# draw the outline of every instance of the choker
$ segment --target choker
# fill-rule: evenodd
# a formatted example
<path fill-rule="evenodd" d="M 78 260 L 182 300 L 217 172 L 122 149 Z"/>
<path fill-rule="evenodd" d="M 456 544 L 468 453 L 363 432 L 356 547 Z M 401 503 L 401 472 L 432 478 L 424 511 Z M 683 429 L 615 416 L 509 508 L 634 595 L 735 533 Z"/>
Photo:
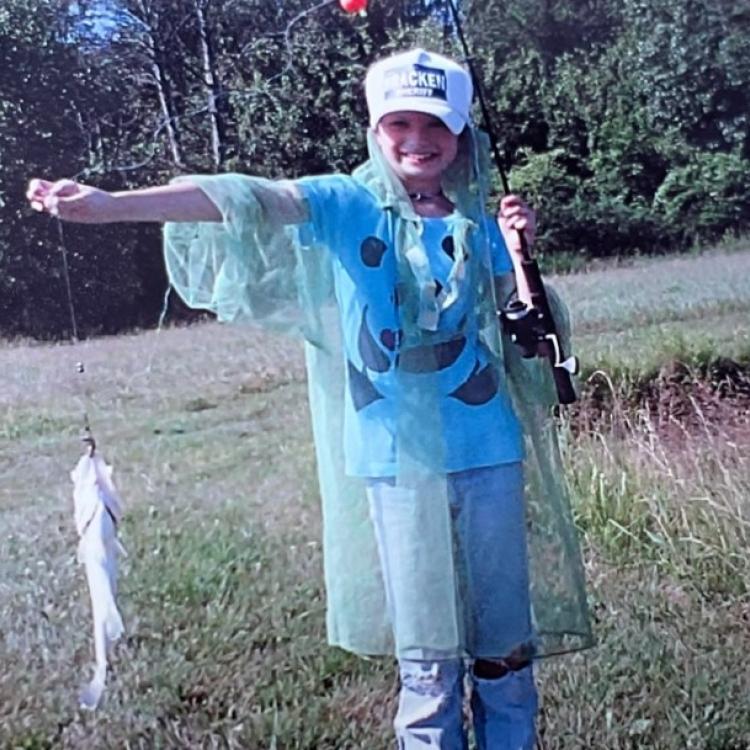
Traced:
<path fill-rule="evenodd" d="M 434 193 L 428 193 L 420 192 L 408 193 L 408 197 L 413 201 L 420 202 L 433 200 L 439 198 L 446 198 L 442 190 L 438 191 L 440 192 Z"/>

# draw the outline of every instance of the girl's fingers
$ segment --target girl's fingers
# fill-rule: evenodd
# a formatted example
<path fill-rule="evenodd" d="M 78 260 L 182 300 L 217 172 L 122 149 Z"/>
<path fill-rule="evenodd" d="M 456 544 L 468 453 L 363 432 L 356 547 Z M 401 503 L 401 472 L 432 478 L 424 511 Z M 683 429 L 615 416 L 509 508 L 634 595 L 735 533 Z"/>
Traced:
<path fill-rule="evenodd" d="M 522 204 L 522 200 L 518 195 L 510 194 L 503 197 L 500 204 L 501 208 L 503 208 Z"/>
<path fill-rule="evenodd" d="M 533 225 L 535 220 L 535 215 L 532 209 L 518 197 L 513 195 L 509 195 L 500 200 L 499 218 L 512 228 L 516 227 L 514 222 L 523 221 L 526 226 Z"/>
<path fill-rule="evenodd" d="M 31 201 L 37 201 L 42 197 L 47 194 L 53 183 L 42 179 L 32 179 L 29 183 L 26 193 L 27 199 Z"/>
<path fill-rule="evenodd" d="M 525 238 L 526 242 L 530 245 L 535 241 L 535 212 L 516 196 L 506 196 L 501 202 L 498 217 L 501 229 L 508 247 L 511 252 L 517 251 L 521 246 L 521 233 Z"/>
<path fill-rule="evenodd" d="M 61 200 L 74 197 L 80 193 L 80 186 L 72 180 L 62 180 L 55 183 L 44 198 L 43 203 L 44 208 L 53 216 L 58 216 L 60 207 Z"/>
<path fill-rule="evenodd" d="M 533 223 L 532 217 L 529 211 L 525 210 L 520 210 L 509 213 L 501 213 L 501 218 L 510 228 L 520 228 L 521 225 L 526 226 Z"/>
<path fill-rule="evenodd" d="M 531 210 L 529 206 L 515 196 L 507 196 L 501 200 L 499 212 L 502 217 L 509 217 L 530 212 Z"/>
<path fill-rule="evenodd" d="M 31 208 L 36 211 L 46 211 L 55 217 L 59 212 L 59 200 L 63 198 L 72 197 L 80 192 L 80 187 L 74 180 L 60 180 L 55 182 L 39 179 L 31 179 L 25 195 L 30 203 Z"/>
<path fill-rule="evenodd" d="M 528 211 L 520 208 L 518 209 L 513 209 L 501 212 L 501 218 L 507 221 L 512 221 L 518 218 L 524 218 L 528 216 Z"/>
<path fill-rule="evenodd" d="M 59 197 L 68 197 L 75 194 L 79 191 L 79 185 L 73 180 L 66 179 L 55 182 L 49 190 L 49 195 Z"/>

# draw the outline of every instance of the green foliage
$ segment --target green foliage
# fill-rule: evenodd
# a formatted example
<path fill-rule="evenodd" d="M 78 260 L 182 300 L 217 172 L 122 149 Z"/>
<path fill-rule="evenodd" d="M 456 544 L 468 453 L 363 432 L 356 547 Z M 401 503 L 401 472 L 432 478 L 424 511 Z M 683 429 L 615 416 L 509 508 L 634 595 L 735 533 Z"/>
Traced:
<path fill-rule="evenodd" d="M 364 156 L 366 110 L 361 80 L 368 64 L 386 54 L 418 43 L 463 58 L 453 23 L 442 0 L 373 1 L 365 16 L 344 15 L 335 3 L 319 8 L 314 0 L 167 0 L 158 3 L 139 0 L 19 0 L 0 7 L 0 333 L 63 338 L 72 334 L 57 224 L 29 213 L 22 196 L 29 177 L 77 177 L 110 190 L 163 183 L 176 173 L 238 171 L 274 177 L 352 169 Z M 464 0 L 458 4 L 473 58 L 484 84 L 505 167 L 513 166 L 512 185 L 532 199 L 541 213 L 540 252 L 551 265 L 601 257 L 677 250 L 747 230 L 750 145 L 750 11 L 745 0 Z M 155 322 L 165 287 L 158 228 L 111 225 L 105 228 L 67 227 L 64 234 L 80 334 L 110 332 Z"/>
<path fill-rule="evenodd" d="M 624 5 L 632 41 L 630 59 L 633 66 L 632 74 L 642 91 L 649 92 L 645 106 L 654 123 L 662 129 L 677 129 L 691 146 L 709 150 L 740 150 L 747 156 L 750 143 L 747 114 L 750 109 L 748 82 L 750 74 L 750 9 L 744 0 L 718 0 L 711 2 L 700 0 L 627 0 Z"/>
<path fill-rule="evenodd" d="M 619 194 L 610 194 L 598 184 L 596 174 L 588 180 L 579 180 L 565 168 L 566 152 L 559 148 L 539 154 L 529 154 L 522 165 L 514 169 L 511 176 L 513 188 L 528 197 L 540 214 L 538 250 L 543 256 L 553 257 L 557 254 L 577 255 L 589 258 L 634 253 L 648 253 L 663 248 L 666 238 L 661 234 L 657 219 L 642 201 L 629 201 Z M 611 181 L 611 176 L 605 176 L 605 181 Z"/>
<path fill-rule="evenodd" d="M 722 233 L 742 231 L 747 221 L 739 207 L 747 199 L 741 173 L 750 135 L 747 94 L 750 89 L 750 16 L 746 4 L 732 0 L 710 3 L 703 0 L 602 2 L 508 2 L 468 3 L 467 25 L 476 45 L 483 50 L 495 118 L 507 162 L 514 165 L 513 188 L 527 192 L 540 209 L 542 229 L 540 249 L 544 256 L 579 254 L 586 257 L 648 253 L 713 240 Z M 714 195 L 713 208 L 696 217 L 673 192 L 702 193 Z M 713 168 L 685 170 L 686 162 L 713 163 Z M 687 178 L 697 180 L 688 191 L 678 187 Z M 669 195 L 670 211 L 663 201 Z"/>
<path fill-rule="evenodd" d="M 550 252 L 577 252 L 580 238 L 579 226 L 571 210 L 579 189 L 579 181 L 566 170 L 564 162 L 566 155 L 564 149 L 559 148 L 541 153 L 525 152 L 523 163 L 513 169 L 510 175 L 512 189 L 521 193 L 531 202 L 539 213 L 540 221 L 538 232 L 538 249 L 543 255 Z"/>
<path fill-rule="evenodd" d="M 750 227 L 750 161 L 734 153 L 695 152 L 686 164 L 672 168 L 655 194 L 654 208 L 660 212 L 667 224 L 678 228 L 684 241 L 696 243 L 708 239 L 718 239 L 727 234 L 740 232 Z"/>
<path fill-rule="evenodd" d="M 22 333 L 40 338 L 69 337 L 73 334 L 64 274 L 62 243 L 66 246 L 73 287 L 73 297 L 80 331 L 111 333 L 122 329 L 123 319 L 136 326 L 154 318 L 166 281 L 158 262 L 158 231 L 135 227 L 65 227 L 63 234 L 55 221 L 42 217 L 32 218 L 23 196 L 29 177 L 60 178 L 88 171 L 97 173 L 106 154 L 106 117 L 122 104 L 117 88 L 101 84 L 105 73 L 93 71 L 91 59 L 83 64 L 76 46 L 71 43 L 72 20 L 56 3 L 45 0 L 26 0 L 4 5 L 0 12 L 0 190 L 5 205 L 0 220 L 0 329 L 5 335 Z M 101 186 L 119 189 L 128 184 L 115 173 L 104 178 Z"/>

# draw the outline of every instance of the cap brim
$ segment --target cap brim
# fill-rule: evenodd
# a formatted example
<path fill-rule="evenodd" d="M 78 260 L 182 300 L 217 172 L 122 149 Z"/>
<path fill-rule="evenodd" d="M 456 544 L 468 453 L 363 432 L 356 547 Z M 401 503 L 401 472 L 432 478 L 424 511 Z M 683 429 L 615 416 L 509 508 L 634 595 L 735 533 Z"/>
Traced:
<path fill-rule="evenodd" d="M 443 102 L 417 97 L 405 97 L 393 102 L 393 106 L 388 106 L 378 113 L 378 122 L 384 115 L 402 111 L 414 111 L 432 115 L 438 117 L 454 135 L 460 135 L 467 123 L 456 111 Z M 378 124 L 374 121 L 373 128 Z"/>

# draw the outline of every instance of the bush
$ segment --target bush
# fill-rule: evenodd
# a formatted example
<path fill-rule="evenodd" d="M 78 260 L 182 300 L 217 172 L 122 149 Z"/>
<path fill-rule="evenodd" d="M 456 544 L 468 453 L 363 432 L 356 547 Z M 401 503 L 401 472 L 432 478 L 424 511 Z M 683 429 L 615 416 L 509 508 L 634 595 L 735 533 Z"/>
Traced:
<path fill-rule="evenodd" d="M 537 252 L 544 256 L 570 254 L 589 258 L 631 254 L 651 253 L 664 250 L 672 238 L 659 219 L 643 201 L 637 199 L 627 200 L 621 195 L 611 195 L 601 189 L 595 177 L 579 178 L 571 174 L 563 148 L 543 153 L 527 155 L 523 165 L 515 168 L 512 173 L 513 189 L 523 194 L 539 213 Z"/>
<path fill-rule="evenodd" d="M 696 152 L 685 165 L 675 167 L 669 171 L 654 197 L 654 209 L 675 232 L 682 242 L 694 244 L 719 239 L 730 233 L 738 234 L 750 228 L 750 161 L 732 153 Z"/>

